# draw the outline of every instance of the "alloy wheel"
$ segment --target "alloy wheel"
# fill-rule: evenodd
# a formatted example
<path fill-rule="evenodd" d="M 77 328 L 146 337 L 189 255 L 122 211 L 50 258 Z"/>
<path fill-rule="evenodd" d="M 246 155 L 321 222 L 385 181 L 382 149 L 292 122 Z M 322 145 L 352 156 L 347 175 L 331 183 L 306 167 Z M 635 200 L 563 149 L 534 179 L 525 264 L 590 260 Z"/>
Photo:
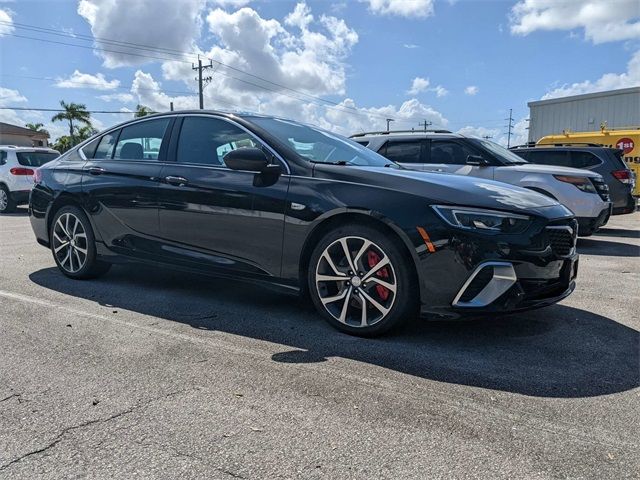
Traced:
<path fill-rule="evenodd" d="M 8 197 L 6 191 L 2 188 L 0 188 L 0 211 L 4 211 L 7 209 L 8 203 Z"/>
<path fill-rule="evenodd" d="M 362 328 L 371 326 L 383 320 L 391 312 L 397 293 L 397 282 L 394 267 L 389 256 L 375 243 L 362 237 L 348 236 L 338 239 L 325 248 L 316 265 L 315 281 L 318 295 L 327 312 L 338 321 L 348 326 Z"/>
<path fill-rule="evenodd" d="M 53 251 L 60 266 L 66 271 L 70 273 L 75 273 L 82 269 L 87 260 L 88 246 L 86 231 L 80 219 L 71 213 L 63 213 L 57 220 L 53 229 Z"/>

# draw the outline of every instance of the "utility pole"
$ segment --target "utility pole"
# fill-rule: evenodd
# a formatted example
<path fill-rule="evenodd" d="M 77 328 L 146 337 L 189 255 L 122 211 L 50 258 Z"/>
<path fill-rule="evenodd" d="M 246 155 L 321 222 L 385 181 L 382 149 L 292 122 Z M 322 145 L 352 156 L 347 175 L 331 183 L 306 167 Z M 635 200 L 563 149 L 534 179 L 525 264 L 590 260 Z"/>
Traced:
<path fill-rule="evenodd" d="M 199 91 L 199 108 L 204 110 L 203 88 L 212 80 L 211 76 L 203 78 L 203 70 L 213 68 L 212 62 L 211 60 L 209 65 L 203 65 L 201 59 L 198 59 L 198 64 L 197 68 L 193 63 L 192 66 L 192 70 L 198 70 L 198 76 L 195 81 L 198 81 Z"/>
<path fill-rule="evenodd" d="M 508 139 L 508 143 L 507 148 L 511 147 L 510 146 L 510 139 L 512 134 L 512 130 L 514 127 L 512 113 L 512 109 L 509 109 L 509 117 L 510 118 L 504 119 L 508 121 L 508 126 L 507 124 L 508 132 L 507 131 Z"/>
<path fill-rule="evenodd" d="M 420 126 L 424 127 L 424 132 L 427 132 L 427 127 L 432 125 L 432 122 L 428 121 L 425 118 L 424 122 L 417 124 Z"/>
<path fill-rule="evenodd" d="M 485 135 L 481 137 L 484 138 L 482 139 L 488 140 L 494 137 L 490 135 Z"/>
<path fill-rule="evenodd" d="M 174 111 L 174 105 L 172 101 L 170 103 L 170 111 Z"/>
<path fill-rule="evenodd" d="M 394 120 L 395 119 L 387 118 L 386 121 L 386 131 L 389 132 L 390 130 L 390 122 L 393 122 Z"/>

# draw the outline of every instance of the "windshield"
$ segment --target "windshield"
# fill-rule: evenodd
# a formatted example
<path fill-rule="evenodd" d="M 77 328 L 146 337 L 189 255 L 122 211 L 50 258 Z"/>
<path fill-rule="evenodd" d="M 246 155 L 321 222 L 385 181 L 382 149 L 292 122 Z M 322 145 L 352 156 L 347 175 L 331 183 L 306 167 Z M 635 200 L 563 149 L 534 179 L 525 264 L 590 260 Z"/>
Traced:
<path fill-rule="evenodd" d="M 364 166 L 383 167 L 387 166 L 399 168 L 399 166 L 378 154 L 347 138 L 324 130 L 287 120 L 261 117 L 245 117 L 249 120 L 264 129 L 297 152 L 301 156 L 311 162 L 341 165 Z"/>
<path fill-rule="evenodd" d="M 515 154 L 509 150 L 493 142 L 479 139 L 471 139 L 475 142 L 490 152 L 502 162 L 506 164 L 523 164 L 528 162 L 519 156 Z"/>
<path fill-rule="evenodd" d="M 20 165 L 34 167 L 39 167 L 54 159 L 60 155 L 58 153 L 50 152 L 37 152 L 16 152 L 17 159 Z"/>

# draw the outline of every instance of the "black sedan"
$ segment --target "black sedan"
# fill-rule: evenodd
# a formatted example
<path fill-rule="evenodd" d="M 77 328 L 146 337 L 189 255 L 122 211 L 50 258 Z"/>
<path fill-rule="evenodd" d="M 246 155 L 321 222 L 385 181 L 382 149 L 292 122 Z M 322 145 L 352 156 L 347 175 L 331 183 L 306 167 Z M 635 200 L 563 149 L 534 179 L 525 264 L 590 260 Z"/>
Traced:
<path fill-rule="evenodd" d="M 59 268 L 68 278 L 85 279 L 102 275 L 114 263 L 143 262 L 252 281 L 266 281 L 307 295 L 332 326 L 349 333 L 370 336 L 380 334 L 419 313 L 444 318 L 517 311 L 553 304 L 573 292 L 577 270 L 576 223 L 570 211 L 550 198 L 517 187 L 478 178 L 406 170 L 354 142 L 336 134 L 280 118 L 201 111 L 187 111 L 155 115 L 124 123 L 98 134 L 37 171 L 30 199 L 30 220 L 38 242 L 50 249 Z"/>

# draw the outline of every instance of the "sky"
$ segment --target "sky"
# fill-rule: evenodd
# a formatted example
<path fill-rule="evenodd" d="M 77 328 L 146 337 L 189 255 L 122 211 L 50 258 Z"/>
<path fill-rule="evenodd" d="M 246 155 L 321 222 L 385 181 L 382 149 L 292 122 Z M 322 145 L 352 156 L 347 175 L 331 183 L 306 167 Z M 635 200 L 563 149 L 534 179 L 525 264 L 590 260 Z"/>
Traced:
<path fill-rule="evenodd" d="M 204 73 L 212 78 L 204 90 L 205 108 L 257 112 L 292 118 L 345 134 L 385 129 L 388 117 L 394 129 L 419 128 L 421 122 L 471 135 L 486 136 L 505 144 L 509 110 L 513 109 L 513 144 L 526 142 L 529 101 L 640 85 L 640 2 L 636 0 L 518 0 L 511 1 L 431 0 L 276 1 L 256 0 L 112 0 L 46 1 L 0 1 L 0 121 L 16 124 L 42 122 L 54 138 L 66 133 L 66 124 L 50 122 L 54 112 L 21 109 L 59 108 L 59 101 L 82 103 L 91 111 L 111 111 L 91 115 L 98 130 L 128 119 L 138 103 L 165 112 L 172 101 L 176 109 L 198 108 L 197 85 L 192 65 L 199 58 L 213 66 Z"/>

